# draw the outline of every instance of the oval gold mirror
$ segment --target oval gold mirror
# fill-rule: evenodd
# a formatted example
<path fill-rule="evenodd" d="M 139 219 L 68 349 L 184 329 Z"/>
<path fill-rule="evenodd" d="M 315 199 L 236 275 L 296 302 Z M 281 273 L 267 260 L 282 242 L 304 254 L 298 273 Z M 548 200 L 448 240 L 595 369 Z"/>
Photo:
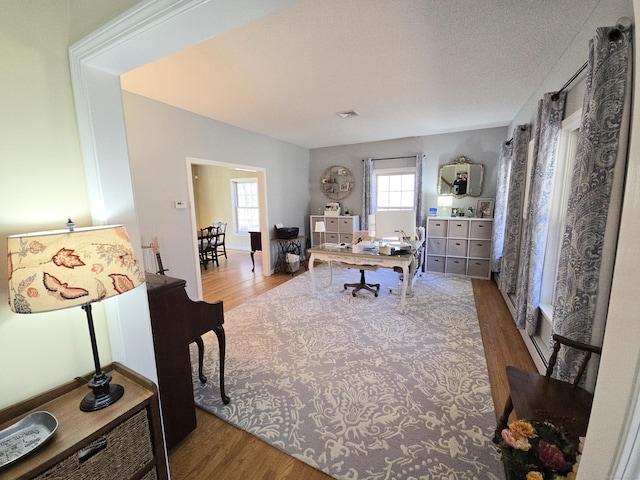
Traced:
<path fill-rule="evenodd" d="M 450 164 L 446 164 L 440 167 L 438 186 L 438 195 L 451 195 L 460 198 L 467 196 L 481 196 L 482 190 L 484 171 L 484 165 L 473 163 L 468 157 L 462 156 L 457 158 Z"/>

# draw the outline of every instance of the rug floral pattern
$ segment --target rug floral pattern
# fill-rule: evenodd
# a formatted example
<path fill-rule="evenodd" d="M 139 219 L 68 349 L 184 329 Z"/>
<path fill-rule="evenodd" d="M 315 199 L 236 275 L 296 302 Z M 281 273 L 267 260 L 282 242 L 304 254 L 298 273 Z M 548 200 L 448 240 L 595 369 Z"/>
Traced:
<path fill-rule="evenodd" d="M 358 271 L 334 268 L 333 286 L 311 295 L 311 282 L 308 272 L 224 314 L 227 338 L 226 387 L 232 403 L 224 406 L 219 395 L 217 341 L 213 333 L 206 334 L 205 374 L 211 381 L 201 386 L 197 374 L 197 351 L 192 344 L 192 367 L 196 405 L 339 480 L 462 479 L 494 480 L 504 478 L 502 466 L 491 441 L 496 421 L 470 279 L 428 274 L 416 278 L 413 295 L 408 297 L 405 315 L 398 310 L 399 297 L 388 289 L 398 286 L 397 275 L 385 269 L 367 273 L 367 280 L 383 284 L 378 299 L 364 291 L 355 298 L 340 285 L 358 278 Z M 320 282 L 328 280 L 327 267 L 316 267 Z"/>

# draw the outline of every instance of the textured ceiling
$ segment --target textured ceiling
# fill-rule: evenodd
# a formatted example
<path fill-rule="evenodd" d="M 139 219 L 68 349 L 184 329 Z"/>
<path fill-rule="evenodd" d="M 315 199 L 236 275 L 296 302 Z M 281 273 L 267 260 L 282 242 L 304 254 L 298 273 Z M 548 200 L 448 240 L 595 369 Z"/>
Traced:
<path fill-rule="evenodd" d="M 122 75 L 122 89 L 248 130 L 310 148 L 348 144 L 508 125 L 556 64 L 600 1 L 596 0 L 299 0 L 282 10 Z M 335 113 L 355 109 L 361 116 L 341 120 Z"/>

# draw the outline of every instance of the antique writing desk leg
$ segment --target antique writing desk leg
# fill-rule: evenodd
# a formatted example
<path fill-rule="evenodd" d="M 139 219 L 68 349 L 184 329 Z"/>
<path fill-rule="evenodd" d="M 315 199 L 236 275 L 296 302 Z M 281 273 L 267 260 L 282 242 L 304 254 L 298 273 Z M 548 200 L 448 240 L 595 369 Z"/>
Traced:
<path fill-rule="evenodd" d="M 255 268 L 254 255 L 254 251 L 251 251 L 252 268 L 252 272 L 254 272 Z"/>
<path fill-rule="evenodd" d="M 225 353 L 226 339 L 224 329 L 222 325 L 221 325 L 214 328 L 213 330 L 216 335 L 218 339 L 220 354 L 220 387 L 221 397 L 224 404 L 228 404 L 230 402 L 230 398 L 225 394 L 224 381 L 224 369 Z"/>
<path fill-rule="evenodd" d="M 203 375 L 203 368 L 204 346 L 203 339 L 199 336 L 194 340 L 198 347 L 198 358 L 199 362 L 198 366 L 199 370 L 199 378 L 202 384 L 207 382 L 207 377 Z"/>

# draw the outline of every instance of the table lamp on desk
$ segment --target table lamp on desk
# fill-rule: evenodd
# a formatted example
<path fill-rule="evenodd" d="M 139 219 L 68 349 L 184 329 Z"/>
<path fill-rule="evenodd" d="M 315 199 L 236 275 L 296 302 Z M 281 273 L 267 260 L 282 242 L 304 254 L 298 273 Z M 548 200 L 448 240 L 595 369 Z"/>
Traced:
<path fill-rule="evenodd" d="M 323 240 L 323 233 L 327 232 L 326 231 L 325 221 L 319 221 L 315 223 L 315 232 L 320 234 L 320 245 L 321 245 L 325 242 L 321 241 Z"/>

